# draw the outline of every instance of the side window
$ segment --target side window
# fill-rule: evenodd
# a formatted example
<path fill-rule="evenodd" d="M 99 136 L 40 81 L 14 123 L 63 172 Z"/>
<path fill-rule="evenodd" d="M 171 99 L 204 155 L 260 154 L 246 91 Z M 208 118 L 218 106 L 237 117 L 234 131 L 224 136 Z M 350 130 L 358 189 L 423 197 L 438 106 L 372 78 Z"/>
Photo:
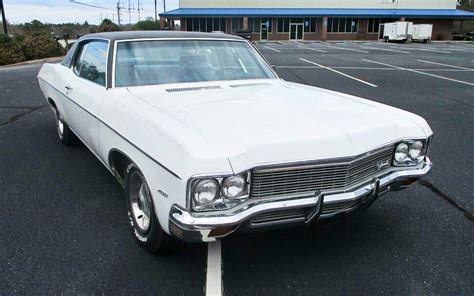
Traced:
<path fill-rule="evenodd" d="M 75 42 L 68 51 L 66 55 L 61 63 L 63 65 L 67 67 L 70 67 L 72 59 L 73 56 L 76 49 L 77 45 Z"/>
<path fill-rule="evenodd" d="M 74 67 L 74 72 L 79 76 L 83 78 L 104 86 L 105 86 L 106 76 L 106 70 L 107 52 L 108 46 L 106 42 L 98 41 L 93 41 L 83 45 L 79 50 Z"/>

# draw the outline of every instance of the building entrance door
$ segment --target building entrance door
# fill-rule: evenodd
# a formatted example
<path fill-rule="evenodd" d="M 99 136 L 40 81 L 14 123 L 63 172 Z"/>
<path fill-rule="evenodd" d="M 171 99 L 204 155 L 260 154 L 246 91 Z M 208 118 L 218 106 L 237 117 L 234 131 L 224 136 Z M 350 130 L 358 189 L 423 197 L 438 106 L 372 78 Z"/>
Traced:
<path fill-rule="evenodd" d="M 297 24 L 292 23 L 291 25 L 290 23 L 290 40 L 303 40 L 304 28 L 304 24 L 296 23 Z"/>
<path fill-rule="evenodd" d="M 262 23 L 261 26 L 261 31 L 260 29 L 261 34 L 261 38 L 259 39 L 264 40 L 268 40 L 268 28 L 266 23 Z"/>

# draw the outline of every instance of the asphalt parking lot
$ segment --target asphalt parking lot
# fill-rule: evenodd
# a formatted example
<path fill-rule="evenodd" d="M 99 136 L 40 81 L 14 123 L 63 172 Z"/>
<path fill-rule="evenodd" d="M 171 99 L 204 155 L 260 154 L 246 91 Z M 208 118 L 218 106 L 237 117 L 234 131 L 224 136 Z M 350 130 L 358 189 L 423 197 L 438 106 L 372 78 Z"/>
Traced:
<path fill-rule="evenodd" d="M 42 96 L 36 80 L 39 64 L 0 69 L 0 159 L 2 166 L 0 178 L 2 206 L 0 210 L 0 294 L 127 294 L 202 295 L 206 293 L 206 283 L 217 278 L 225 295 L 371 295 L 375 294 L 422 295 L 474 295 L 474 159 L 474 43 L 391 44 L 372 42 L 317 42 L 307 43 L 281 42 L 256 44 L 283 79 L 355 95 L 413 112 L 426 118 L 436 134 L 429 155 L 436 166 L 429 176 L 407 190 L 383 196 L 367 211 L 336 219 L 328 224 L 301 229 L 278 230 L 266 233 L 237 234 L 218 243 L 222 253 L 222 271 L 216 273 L 214 266 L 208 266 L 208 246 L 204 244 L 184 245 L 166 256 L 149 255 L 133 242 L 127 223 L 124 198 L 120 187 L 98 160 L 82 145 L 71 148 L 63 147 L 57 139 L 53 116 Z"/>

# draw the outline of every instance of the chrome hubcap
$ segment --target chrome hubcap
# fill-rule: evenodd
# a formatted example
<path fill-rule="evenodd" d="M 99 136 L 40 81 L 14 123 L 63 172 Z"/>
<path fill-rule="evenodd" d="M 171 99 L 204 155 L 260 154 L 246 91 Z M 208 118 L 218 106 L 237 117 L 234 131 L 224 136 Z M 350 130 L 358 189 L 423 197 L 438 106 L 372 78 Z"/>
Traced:
<path fill-rule="evenodd" d="M 146 183 L 137 178 L 141 184 L 137 184 L 131 188 L 139 188 L 138 192 L 131 192 L 131 202 L 132 214 L 134 219 L 136 223 L 137 228 L 143 232 L 147 232 L 150 226 L 151 208 L 151 199 L 148 188 Z"/>
<path fill-rule="evenodd" d="M 57 127 L 59 135 L 62 137 L 62 136 L 64 132 L 64 123 L 58 114 L 57 119 Z"/>

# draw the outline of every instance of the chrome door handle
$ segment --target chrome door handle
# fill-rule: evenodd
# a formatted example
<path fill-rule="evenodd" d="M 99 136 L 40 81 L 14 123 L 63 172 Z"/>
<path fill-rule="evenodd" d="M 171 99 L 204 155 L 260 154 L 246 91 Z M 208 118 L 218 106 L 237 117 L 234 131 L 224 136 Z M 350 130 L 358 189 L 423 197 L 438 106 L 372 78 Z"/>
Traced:
<path fill-rule="evenodd" d="M 66 89 L 69 91 L 73 89 L 71 86 L 65 86 L 65 90 Z"/>

